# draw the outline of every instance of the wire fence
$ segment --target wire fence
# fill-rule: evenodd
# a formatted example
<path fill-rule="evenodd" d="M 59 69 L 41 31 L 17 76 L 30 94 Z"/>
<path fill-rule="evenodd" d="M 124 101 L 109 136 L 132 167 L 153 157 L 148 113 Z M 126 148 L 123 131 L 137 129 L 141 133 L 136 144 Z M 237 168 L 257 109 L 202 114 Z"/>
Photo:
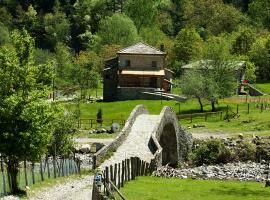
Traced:
<path fill-rule="evenodd" d="M 26 161 L 20 162 L 19 169 L 18 180 L 19 188 L 24 190 L 27 186 L 31 186 L 39 182 L 44 181 L 48 179 L 55 179 L 60 177 L 69 176 L 75 174 L 80 174 L 80 162 L 77 158 L 71 157 L 73 158 L 67 157 L 61 157 L 55 158 L 46 156 L 46 157 L 41 159 L 40 162 L 30 162 Z M 11 177 L 7 170 L 7 166 L 2 157 L 0 163 L 1 170 L 0 181 L 0 196 L 6 195 L 11 192 Z"/>
<path fill-rule="evenodd" d="M 111 127 L 113 123 L 117 123 L 122 126 L 124 126 L 126 121 L 125 119 L 106 119 L 88 118 L 80 118 L 77 123 L 78 123 L 78 128 L 83 129 L 89 129 L 101 127 Z"/>
<path fill-rule="evenodd" d="M 180 122 L 185 122 L 189 123 L 207 121 L 218 121 L 225 120 L 238 117 L 242 115 L 254 114 L 258 114 L 268 112 L 270 109 L 270 100 L 268 103 L 265 99 L 264 101 L 256 101 L 248 103 L 233 104 L 229 104 L 225 107 L 221 107 L 222 111 L 212 112 L 195 113 L 187 114 L 183 114 L 177 115 L 178 118 Z"/>

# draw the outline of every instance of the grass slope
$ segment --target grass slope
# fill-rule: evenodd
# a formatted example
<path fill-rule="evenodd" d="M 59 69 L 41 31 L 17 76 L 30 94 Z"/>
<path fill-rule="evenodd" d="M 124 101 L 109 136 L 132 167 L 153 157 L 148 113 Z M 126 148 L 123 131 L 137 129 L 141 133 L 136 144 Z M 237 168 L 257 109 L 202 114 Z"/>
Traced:
<path fill-rule="evenodd" d="M 197 129 L 193 131 L 216 132 L 221 132 L 231 134 L 242 132 L 249 132 L 253 131 L 257 134 L 261 134 L 267 135 L 270 130 L 269 120 L 270 118 L 270 109 L 266 110 L 261 113 L 260 108 L 260 103 L 257 108 L 255 103 L 250 104 L 250 112 L 251 113 L 247 114 L 247 103 L 239 103 L 239 111 L 240 117 L 230 120 L 230 122 L 224 120 L 220 120 L 219 116 L 213 117 L 208 117 L 205 123 L 204 117 L 195 119 L 191 122 L 189 119 L 181 120 L 181 125 L 185 127 L 191 126 L 196 123 L 205 125 L 205 128 Z M 103 119 L 127 119 L 133 109 L 137 105 L 141 104 L 146 105 L 149 110 L 150 114 L 159 114 L 164 106 L 168 106 L 172 107 L 175 112 L 179 114 L 179 106 L 178 102 L 174 101 L 146 100 L 131 100 L 133 101 L 128 101 L 108 102 L 83 103 L 80 105 L 81 113 L 81 117 L 86 118 L 96 118 L 96 114 L 99 108 L 101 108 L 103 112 Z M 180 102 L 180 114 L 193 113 L 200 112 L 199 107 L 198 101 L 194 99 L 186 102 Z M 236 113 L 237 107 L 236 109 L 237 102 L 233 99 L 225 99 L 227 100 L 220 101 L 217 107 L 219 110 L 223 110 L 223 117 L 226 111 L 226 107 L 229 103 L 230 107 L 230 112 Z M 205 102 L 205 111 L 211 111 L 211 106 Z M 75 108 L 74 104 L 67 104 L 65 105 L 71 109 Z"/>
<path fill-rule="evenodd" d="M 261 82 L 263 83 L 259 83 L 253 84 L 255 88 L 257 88 L 261 91 L 266 94 L 270 94 L 270 82 Z"/>
<path fill-rule="evenodd" d="M 121 191 L 126 198 L 130 200 L 256 200 L 270 200 L 270 188 L 264 188 L 262 183 L 249 182 L 227 181 L 201 180 L 191 180 L 169 179 L 153 177 L 138 177 L 138 180 L 127 183 L 124 188 L 121 189 Z"/>

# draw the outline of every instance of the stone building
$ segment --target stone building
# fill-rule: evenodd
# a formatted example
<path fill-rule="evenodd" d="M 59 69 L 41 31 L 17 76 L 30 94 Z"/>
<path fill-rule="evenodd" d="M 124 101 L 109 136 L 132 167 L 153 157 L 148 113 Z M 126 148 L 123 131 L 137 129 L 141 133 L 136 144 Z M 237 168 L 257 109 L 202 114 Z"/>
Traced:
<path fill-rule="evenodd" d="M 118 51 L 116 57 L 105 61 L 105 65 L 106 67 L 103 72 L 103 97 L 104 101 L 126 100 L 139 99 L 155 99 L 160 98 L 157 94 L 161 92 L 169 93 L 171 89 L 172 85 L 172 74 L 173 72 L 165 68 L 166 65 L 165 62 L 166 53 L 164 51 L 164 47 L 162 44 L 160 50 L 148 45 L 144 43 L 138 43 L 136 44 Z"/>

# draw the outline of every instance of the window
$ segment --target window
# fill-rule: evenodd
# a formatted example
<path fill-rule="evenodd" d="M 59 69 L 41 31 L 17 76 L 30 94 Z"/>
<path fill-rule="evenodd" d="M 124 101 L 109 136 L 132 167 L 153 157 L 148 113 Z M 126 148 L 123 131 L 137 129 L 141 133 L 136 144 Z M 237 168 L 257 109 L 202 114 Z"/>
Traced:
<path fill-rule="evenodd" d="M 108 74 L 106 74 L 105 77 L 105 79 L 110 79 L 110 75 Z"/>
<path fill-rule="evenodd" d="M 152 67 L 155 68 L 157 67 L 157 61 L 152 61 Z"/>
<path fill-rule="evenodd" d="M 130 67 L 130 60 L 125 60 L 124 63 L 124 67 Z"/>

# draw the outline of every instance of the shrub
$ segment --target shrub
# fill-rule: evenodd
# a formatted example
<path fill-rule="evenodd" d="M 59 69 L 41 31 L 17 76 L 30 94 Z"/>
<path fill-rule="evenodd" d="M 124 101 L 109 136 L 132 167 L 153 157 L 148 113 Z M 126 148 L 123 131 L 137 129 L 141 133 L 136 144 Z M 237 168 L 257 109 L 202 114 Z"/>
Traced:
<path fill-rule="evenodd" d="M 102 124 L 103 120 L 102 118 L 103 116 L 102 109 L 99 108 L 98 110 L 97 117 L 97 123 Z"/>
<path fill-rule="evenodd" d="M 194 149 L 192 155 L 191 154 L 192 163 L 198 166 L 200 165 L 207 164 L 213 164 L 226 163 L 232 160 L 232 156 L 231 151 L 227 148 L 225 146 L 220 140 L 216 139 L 208 139 L 210 140 L 203 141 L 196 144 Z"/>
<path fill-rule="evenodd" d="M 256 156 L 255 157 L 256 153 L 256 145 L 252 143 L 247 141 L 242 141 L 244 142 L 239 143 L 237 146 L 235 150 L 235 154 L 238 161 L 242 161 L 245 162 L 251 160 L 249 161 L 254 161 Z"/>

